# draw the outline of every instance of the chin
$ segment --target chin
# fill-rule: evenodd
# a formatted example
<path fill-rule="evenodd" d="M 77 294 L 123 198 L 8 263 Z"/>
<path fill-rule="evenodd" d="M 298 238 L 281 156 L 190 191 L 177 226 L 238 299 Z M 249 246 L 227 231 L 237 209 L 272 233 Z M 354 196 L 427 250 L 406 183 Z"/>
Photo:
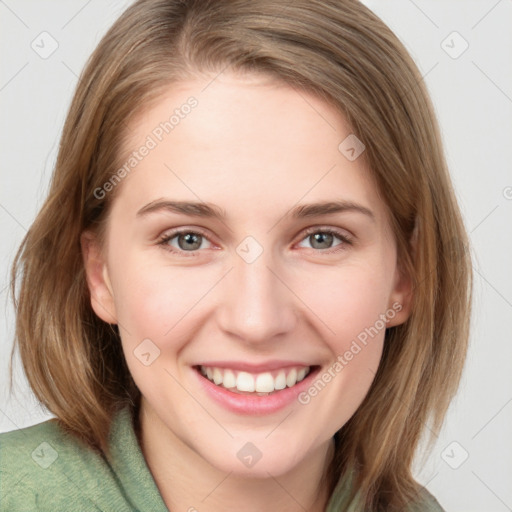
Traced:
<path fill-rule="evenodd" d="M 224 472 L 244 478 L 257 479 L 266 479 L 271 476 L 276 477 L 288 473 L 299 464 L 301 460 L 305 455 L 294 449 L 291 443 L 286 446 L 286 452 L 268 442 L 264 443 L 263 437 L 261 444 L 256 440 L 253 442 L 239 439 L 233 442 L 232 445 L 215 453 L 211 453 L 211 447 L 209 453 L 202 455 L 211 465 Z"/>

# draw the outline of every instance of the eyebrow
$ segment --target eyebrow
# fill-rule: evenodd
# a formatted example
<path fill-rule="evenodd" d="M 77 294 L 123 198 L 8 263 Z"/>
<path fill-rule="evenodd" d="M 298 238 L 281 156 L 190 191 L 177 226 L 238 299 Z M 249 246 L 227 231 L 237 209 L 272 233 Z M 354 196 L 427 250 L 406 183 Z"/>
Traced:
<path fill-rule="evenodd" d="M 215 205 L 204 202 L 194 202 L 163 200 L 156 200 L 141 208 L 137 213 L 137 217 L 142 217 L 152 213 L 157 213 L 162 211 L 176 213 L 196 217 L 217 219 L 224 223 L 227 216 L 225 211 L 221 208 Z M 300 219 L 345 212 L 357 212 L 365 215 L 375 222 L 375 216 L 373 212 L 366 207 L 350 201 L 343 200 L 339 200 L 300 205 L 293 208 L 285 216 L 290 216 L 294 219 Z"/>

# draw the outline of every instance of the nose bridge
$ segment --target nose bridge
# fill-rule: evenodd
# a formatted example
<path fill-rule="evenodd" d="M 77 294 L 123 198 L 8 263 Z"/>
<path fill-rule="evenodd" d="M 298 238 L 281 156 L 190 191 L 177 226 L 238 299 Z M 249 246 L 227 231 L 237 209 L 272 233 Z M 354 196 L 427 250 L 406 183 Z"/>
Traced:
<path fill-rule="evenodd" d="M 222 329 L 235 335 L 247 341 L 256 342 L 270 341 L 275 336 L 286 332 L 293 328 L 295 320 L 293 309 L 293 295 L 276 275 L 280 274 L 273 260 L 271 250 L 262 250 L 258 256 L 254 257 L 254 247 L 249 246 L 253 256 L 249 257 L 242 249 L 249 247 L 242 242 L 233 257 L 233 269 L 227 280 L 225 294 L 222 300 L 220 319 Z"/>

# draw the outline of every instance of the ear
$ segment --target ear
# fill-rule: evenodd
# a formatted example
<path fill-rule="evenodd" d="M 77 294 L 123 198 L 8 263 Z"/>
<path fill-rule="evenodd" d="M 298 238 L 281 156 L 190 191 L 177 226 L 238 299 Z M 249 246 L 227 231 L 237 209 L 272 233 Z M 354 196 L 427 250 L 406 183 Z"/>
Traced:
<path fill-rule="evenodd" d="M 391 327 L 402 324 L 407 321 L 412 311 L 413 293 L 412 276 L 398 263 L 395 270 L 394 286 L 388 302 L 388 311 L 395 311 L 394 316 L 388 315 L 386 326 Z M 410 239 L 410 244 L 412 255 L 414 261 L 417 244 L 417 224 Z"/>
<path fill-rule="evenodd" d="M 84 231 L 80 239 L 87 283 L 90 292 L 92 308 L 98 317 L 104 321 L 111 324 L 117 324 L 117 319 L 114 300 L 114 296 L 108 272 L 108 269 L 97 236 L 93 233 L 89 231 Z"/>
<path fill-rule="evenodd" d="M 405 322 L 409 318 L 412 307 L 412 281 L 410 277 L 401 272 L 401 270 L 396 268 L 394 288 L 389 298 L 388 307 L 389 314 L 386 314 L 387 320 L 386 327 L 391 327 L 399 325 Z"/>

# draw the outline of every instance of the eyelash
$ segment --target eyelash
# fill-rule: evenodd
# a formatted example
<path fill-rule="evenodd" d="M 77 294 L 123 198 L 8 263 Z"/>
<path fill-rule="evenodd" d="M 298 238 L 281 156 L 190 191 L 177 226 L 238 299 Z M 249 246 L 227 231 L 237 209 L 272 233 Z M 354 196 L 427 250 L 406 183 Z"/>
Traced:
<path fill-rule="evenodd" d="M 304 236 L 298 241 L 301 242 L 310 235 L 319 233 L 333 235 L 343 242 L 333 248 L 313 250 L 322 254 L 331 254 L 346 250 L 346 246 L 354 245 L 350 237 L 333 228 L 311 227 L 304 232 Z M 177 250 L 167 245 L 169 241 L 182 234 L 196 234 L 208 239 L 208 234 L 197 228 L 192 229 L 179 229 L 165 234 L 159 238 L 158 243 L 164 250 L 187 257 L 195 257 L 200 250 L 190 251 Z"/>

